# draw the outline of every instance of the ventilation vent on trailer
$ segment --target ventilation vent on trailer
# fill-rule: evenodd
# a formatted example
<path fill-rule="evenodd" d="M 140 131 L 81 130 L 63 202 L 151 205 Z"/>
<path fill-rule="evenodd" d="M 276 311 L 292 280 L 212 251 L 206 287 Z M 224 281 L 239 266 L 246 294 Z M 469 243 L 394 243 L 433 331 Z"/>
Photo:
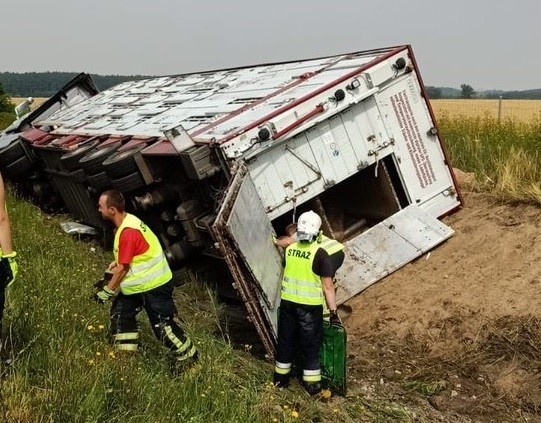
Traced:
<path fill-rule="evenodd" d="M 239 98 L 229 102 L 228 104 L 248 104 L 256 101 L 261 99 L 263 97 L 248 97 L 244 98 Z"/>

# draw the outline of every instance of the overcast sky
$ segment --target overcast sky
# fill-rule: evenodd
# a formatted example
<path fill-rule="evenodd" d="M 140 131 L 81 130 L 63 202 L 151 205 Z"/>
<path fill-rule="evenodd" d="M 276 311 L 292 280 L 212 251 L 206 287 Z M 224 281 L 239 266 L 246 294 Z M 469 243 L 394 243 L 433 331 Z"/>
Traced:
<path fill-rule="evenodd" d="M 426 85 L 458 87 L 465 82 L 477 89 L 521 89 L 541 88 L 541 0 L 447 0 L 365 1 L 276 0 L 261 2 L 256 0 L 202 1 L 162 0 L 27 0 L 3 2 L 0 19 L 1 71 L 27 72 L 34 71 L 83 71 L 96 74 L 130 74 L 163 75 L 330 55 L 405 44 L 411 44 Z"/>

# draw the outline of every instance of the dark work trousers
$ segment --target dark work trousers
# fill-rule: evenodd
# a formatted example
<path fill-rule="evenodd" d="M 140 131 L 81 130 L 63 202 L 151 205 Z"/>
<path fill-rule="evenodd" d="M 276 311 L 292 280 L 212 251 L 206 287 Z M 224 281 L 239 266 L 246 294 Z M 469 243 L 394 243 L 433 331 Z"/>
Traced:
<path fill-rule="evenodd" d="M 299 352 L 303 358 L 302 366 L 303 370 L 316 370 L 320 369 L 320 350 L 322 338 L 323 307 L 298 304 L 285 300 L 282 300 L 280 306 L 278 320 L 278 340 L 276 361 L 283 363 L 293 363 Z"/>
<path fill-rule="evenodd" d="M 114 343 L 121 342 L 136 343 L 138 336 L 126 339 L 122 334 L 137 334 L 138 328 L 136 318 L 137 314 L 143 309 L 146 311 L 154 334 L 160 341 L 180 359 L 192 357 L 195 353 L 195 348 L 175 319 L 177 311 L 172 298 L 173 288 L 172 281 L 146 292 L 138 294 L 126 295 L 119 293 L 112 305 L 110 313 L 110 334 Z"/>

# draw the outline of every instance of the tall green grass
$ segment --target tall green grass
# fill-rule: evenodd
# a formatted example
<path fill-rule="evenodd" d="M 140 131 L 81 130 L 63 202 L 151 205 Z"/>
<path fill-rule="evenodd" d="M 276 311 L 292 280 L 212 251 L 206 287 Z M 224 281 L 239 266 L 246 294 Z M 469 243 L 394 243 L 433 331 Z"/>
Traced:
<path fill-rule="evenodd" d="M 499 124 L 495 119 L 488 117 L 471 117 L 463 116 L 455 118 L 449 118 L 445 113 L 438 118 L 438 124 L 448 150 L 450 154 L 451 163 L 462 170 L 475 173 L 478 189 L 489 192 L 506 201 L 527 202 L 541 204 L 541 120 L 530 122 L 519 122 L 511 120 L 506 120 Z"/>
<path fill-rule="evenodd" d="M 74 240 L 59 229 L 59 218 L 46 216 L 34 206 L 9 196 L 8 202 L 20 270 L 19 278 L 10 289 L 4 322 L 0 369 L 0 421 L 5 422 L 228 422 L 355 421 L 363 408 L 351 399 L 347 408 L 318 402 L 308 397 L 298 386 L 280 392 L 270 385 L 272 365 L 243 348 L 237 349 L 229 341 L 229 335 L 222 319 L 222 306 L 216 301 L 214 293 L 194 282 L 176 288 L 176 300 L 187 331 L 197 344 L 201 357 L 200 364 L 178 375 L 171 372 L 165 350 L 153 337 L 146 321 L 146 316 L 142 316 L 142 348 L 136 355 L 123 355 L 113 351 L 107 341 L 108 307 L 94 303 L 90 298 L 93 292 L 92 284 L 101 274 L 111 257 L 98 246 Z"/>
<path fill-rule="evenodd" d="M 16 117 L 14 113 L 10 113 L 2 112 L 0 114 L 0 131 L 4 129 L 8 126 L 14 121 Z"/>

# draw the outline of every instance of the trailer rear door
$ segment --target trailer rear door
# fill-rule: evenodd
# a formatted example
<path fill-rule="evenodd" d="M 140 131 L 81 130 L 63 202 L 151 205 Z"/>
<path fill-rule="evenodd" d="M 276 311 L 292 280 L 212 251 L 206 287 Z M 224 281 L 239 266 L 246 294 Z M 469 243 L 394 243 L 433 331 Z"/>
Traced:
<path fill-rule="evenodd" d="M 238 169 L 230 185 L 226 196 L 212 228 L 215 238 L 235 281 L 235 286 L 245 303 L 250 320 L 254 323 L 268 353 L 273 355 L 277 321 L 277 309 L 280 299 L 280 281 L 282 273 L 282 257 L 272 241 L 274 231 L 266 213 L 255 186 L 243 163 Z"/>
<path fill-rule="evenodd" d="M 342 266 L 336 274 L 337 302 L 342 303 L 381 279 L 425 253 L 452 236 L 454 231 L 416 205 L 412 204 L 379 223 L 365 232 L 346 242 L 346 257 Z"/>

